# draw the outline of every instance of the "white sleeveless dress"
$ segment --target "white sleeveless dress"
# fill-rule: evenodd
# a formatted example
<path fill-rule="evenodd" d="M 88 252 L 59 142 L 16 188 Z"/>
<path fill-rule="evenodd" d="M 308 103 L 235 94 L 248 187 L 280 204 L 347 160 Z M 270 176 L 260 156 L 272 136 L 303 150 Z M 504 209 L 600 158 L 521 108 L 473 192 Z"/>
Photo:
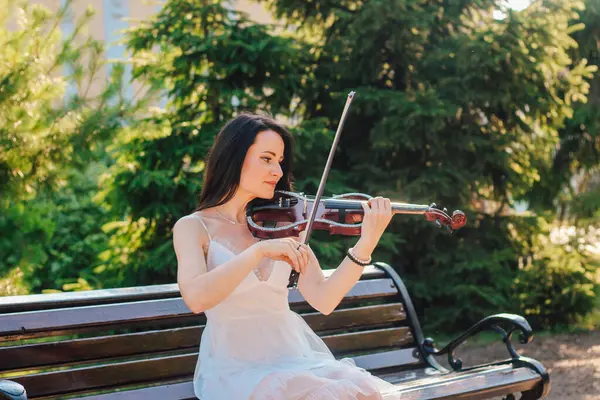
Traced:
<path fill-rule="evenodd" d="M 225 300 L 205 312 L 207 323 L 201 338 L 198 360 L 193 381 L 195 395 L 202 400 L 311 400 L 398 399 L 401 395 L 393 393 L 396 389 L 393 385 L 356 366 L 353 360 L 348 358 L 337 361 L 322 339 L 307 325 L 303 318 L 289 309 L 287 284 L 291 268 L 286 262 L 274 262 L 267 279 L 261 279 L 251 271 Z M 209 271 L 237 255 L 230 248 L 211 237 L 201 217 L 191 214 L 204 224 L 210 239 L 207 257 L 207 266 Z"/>

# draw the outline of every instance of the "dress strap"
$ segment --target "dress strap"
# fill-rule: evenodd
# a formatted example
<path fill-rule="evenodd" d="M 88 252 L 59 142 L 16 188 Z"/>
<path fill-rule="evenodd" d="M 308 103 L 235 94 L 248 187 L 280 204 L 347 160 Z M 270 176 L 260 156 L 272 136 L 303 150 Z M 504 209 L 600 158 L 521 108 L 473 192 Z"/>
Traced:
<path fill-rule="evenodd" d="M 206 225 L 202 219 L 201 217 L 196 214 L 191 214 L 191 216 L 192 216 L 199 220 L 203 226 L 209 238 L 209 240 L 212 240 L 210 233 Z"/>

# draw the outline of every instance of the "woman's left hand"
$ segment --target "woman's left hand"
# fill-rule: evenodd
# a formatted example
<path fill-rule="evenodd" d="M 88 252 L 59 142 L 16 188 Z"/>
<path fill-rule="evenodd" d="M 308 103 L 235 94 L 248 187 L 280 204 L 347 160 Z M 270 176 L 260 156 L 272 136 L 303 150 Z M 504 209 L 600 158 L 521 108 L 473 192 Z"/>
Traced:
<path fill-rule="evenodd" d="M 364 216 L 362 224 L 361 232 L 360 247 L 373 251 L 377 245 L 384 231 L 385 231 L 391 220 L 393 215 L 391 207 L 391 201 L 387 198 L 379 197 L 372 198 L 365 203 L 361 203 L 364 210 Z"/>

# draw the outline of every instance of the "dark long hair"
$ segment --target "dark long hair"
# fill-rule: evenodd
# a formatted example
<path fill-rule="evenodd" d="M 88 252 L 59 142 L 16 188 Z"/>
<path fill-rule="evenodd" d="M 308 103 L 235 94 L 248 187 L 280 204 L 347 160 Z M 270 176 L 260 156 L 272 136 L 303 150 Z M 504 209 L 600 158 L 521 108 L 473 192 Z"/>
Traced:
<path fill-rule="evenodd" d="M 284 159 L 281 166 L 283 174 L 275 189 L 292 191 L 292 178 L 291 174 L 294 145 L 293 136 L 281 125 L 270 117 L 248 113 L 243 113 L 228 121 L 217 135 L 207 158 L 205 167 L 204 182 L 199 202 L 196 211 L 224 204 L 232 198 L 239 187 L 242 167 L 248 150 L 255 140 L 258 133 L 267 130 L 273 130 L 281 136 L 284 142 Z"/>

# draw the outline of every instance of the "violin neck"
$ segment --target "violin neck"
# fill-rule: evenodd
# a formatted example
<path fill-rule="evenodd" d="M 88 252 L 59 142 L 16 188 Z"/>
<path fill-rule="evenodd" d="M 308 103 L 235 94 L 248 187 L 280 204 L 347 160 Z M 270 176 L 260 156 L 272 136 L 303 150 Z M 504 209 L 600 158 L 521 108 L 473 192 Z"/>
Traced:
<path fill-rule="evenodd" d="M 422 205 L 402 203 L 397 203 L 391 202 L 393 214 L 424 214 L 430 207 L 427 205 Z"/>
<path fill-rule="evenodd" d="M 366 200 L 342 199 L 327 199 L 325 202 L 325 208 L 332 209 L 362 210 L 361 202 L 365 204 Z M 427 205 L 422 205 L 391 202 L 393 214 L 423 214 L 431 208 Z"/>

